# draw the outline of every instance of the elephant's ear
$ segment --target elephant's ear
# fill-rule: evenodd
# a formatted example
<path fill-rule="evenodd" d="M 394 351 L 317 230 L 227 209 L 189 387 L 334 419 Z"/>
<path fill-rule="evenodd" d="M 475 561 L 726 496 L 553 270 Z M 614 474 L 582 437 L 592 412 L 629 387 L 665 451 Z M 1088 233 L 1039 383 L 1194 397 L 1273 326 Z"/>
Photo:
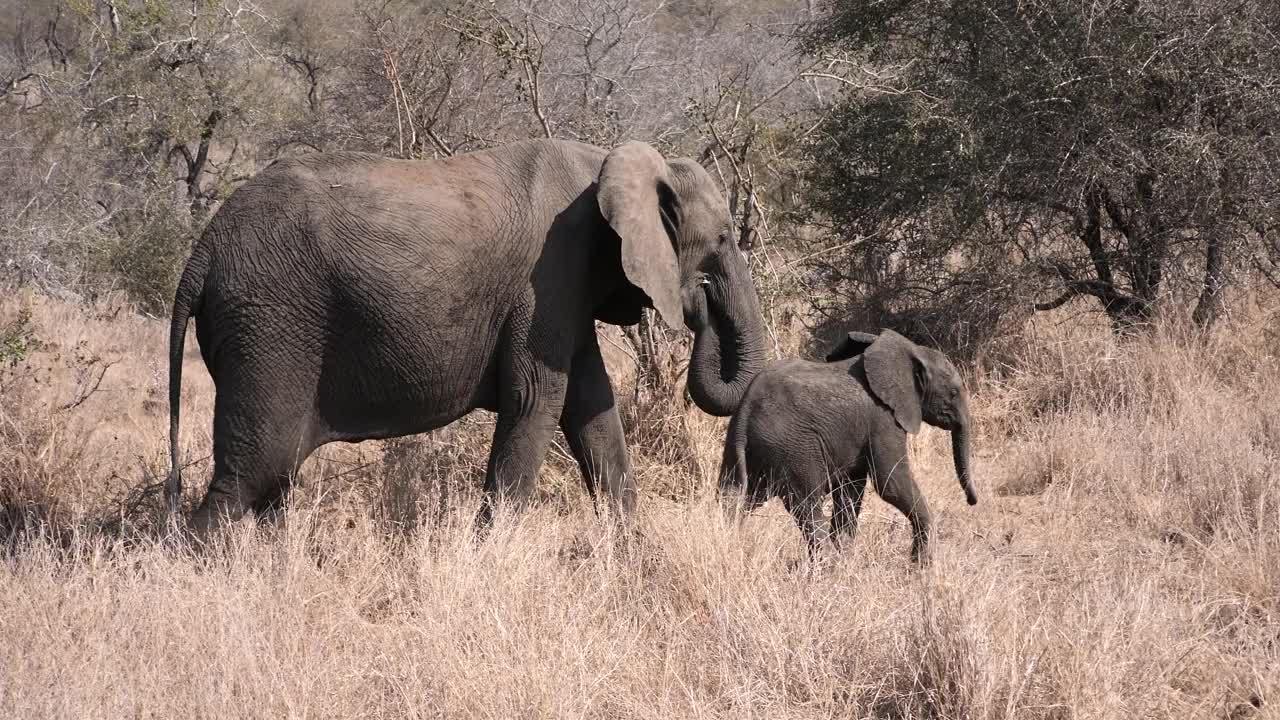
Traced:
<path fill-rule="evenodd" d="M 869 346 L 875 342 L 878 336 L 874 334 L 855 331 L 850 331 L 846 336 L 826 357 L 826 362 L 835 362 L 849 359 L 865 352 Z"/>
<path fill-rule="evenodd" d="M 668 181 L 669 175 L 666 160 L 648 143 L 632 141 L 618 146 L 607 155 L 599 174 L 597 196 L 600 212 L 621 240 L 621 260 L 626 279 L 646 294 L 666 324 L 675 330 L 683 327 L 678 261 L 671 234 L 674 230 L 672 194 Z"/>
<path fill-rule="evenodd" d="M 877 398 L 892 410 L 897 423 L 905 432 L 914 433 L 919 431 L 922 418 L 921 391 L 928 379 L 922 376 L 927 371 L 919 356 L 918 346 L 892 330 L 884 330 L 863 354 L 863 366 L 870 388 Z"/>

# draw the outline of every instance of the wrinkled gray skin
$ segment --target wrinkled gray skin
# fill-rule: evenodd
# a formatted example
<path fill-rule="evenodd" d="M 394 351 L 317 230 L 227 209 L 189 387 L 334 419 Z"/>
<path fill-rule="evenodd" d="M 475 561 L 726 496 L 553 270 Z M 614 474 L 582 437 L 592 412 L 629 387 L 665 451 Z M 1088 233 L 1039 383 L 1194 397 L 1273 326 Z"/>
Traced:
<path fill-rule="evenodd" d="M 693 316 L 696 339 L 687 383 L 698 406 L 712 415 L 730 415 L 764 358 L 762 320 L 746 262 L 734 243 L 726 201 L 707 172 L 691 159 L 666 160 L 647 143 L 629 142 L 610 151 L 574 142 L 536 139 L 442 160 L 406 161 L 353 153 L 313 154 L 274 163 L 228 198 L 194 248 L 176 293 L 170 340 L 171 471 L 166 494 L 175 508 L 180 490 L 177 441 L 183 345 L 188 318 L 193 316 L 202 357 L 216 384 L 213 480 L 191 523 L 198 529 L 280 504 L 294 470 L 321 444 L 409 435 L 439 428 L 480 407 L 498 413 L 478 522 L 487 527 L 498 502 L 527 500 L 556 427 L 562 428 L 593 497 L 602 485 L 615 510 L 627 515 L 637 502 L 621 425 L 593 323 L 635 324 L 643 307 L 654 307 L 669 327 Z"/>
<path fill-rule="evenodd" d="M 822 506 L 828 491 L 834 496 L 830 535 L 838 544 L 842 535 L 854 536 L 868 477 L 880 496 L 908 517 L 913 531 L 912 558 L 918 561 L 928 557 L 932 523 L 928 506 L 912 475 L 907 453 L 907 433 L 918 432 L 921 420 L 951 432 L 956 472 L 970 506 L 977 502 L 970 471 L 970 419 L 967 396 L 957 369 L 941 352 L 917 345 L 888 329 L 877 335 L 851 332 L 829 356 L 827 364 L 791 358 L 774 363 L 756 376 L 729 425 L 720 477 L 720 493 L 730 508 L 753 509 L 775 495 L 780 496 L 803 532 L 812 553 L 816 553 L 825 537 Z"/>

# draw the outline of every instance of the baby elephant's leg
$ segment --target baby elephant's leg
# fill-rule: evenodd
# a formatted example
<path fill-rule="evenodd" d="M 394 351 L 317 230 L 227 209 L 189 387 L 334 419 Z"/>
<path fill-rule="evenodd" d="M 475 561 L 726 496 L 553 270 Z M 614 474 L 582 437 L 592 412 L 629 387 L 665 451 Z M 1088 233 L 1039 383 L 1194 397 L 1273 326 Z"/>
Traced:
<path fill-rule="evenodd" d="M 887 502 L 904 514 L 911 524 L 913 536 L 911 555 L 913 560 L 919 562 L 928 560 L 932 529 L 931 515 L 924 497 L 914 480 L 907 458 L 906 438 L 905 434 L 872 446 L 872 473 L 877 493 Z"/>
<path fill-rule="evenodd" d="M 852 471 L 837 476 L 832 488 L 833 506 L 831 521 L 831 535 L 833 542 L 838 546 L 845 542 L 851 543 L 856 535 L 858 521 L 866 488 L 867 475 L 865 470 L 861 472 Z"/>
<path fill-rule="evenodd" d="M 823 513 L 823 508 L 827 487 L 827 478 L 821 468 L 811 467 L 793 468 L 787 488 L 782 494 L 784 504 L 795 520 L 806 540 L 811 558 L 815 556 L 828 534 Z"/>

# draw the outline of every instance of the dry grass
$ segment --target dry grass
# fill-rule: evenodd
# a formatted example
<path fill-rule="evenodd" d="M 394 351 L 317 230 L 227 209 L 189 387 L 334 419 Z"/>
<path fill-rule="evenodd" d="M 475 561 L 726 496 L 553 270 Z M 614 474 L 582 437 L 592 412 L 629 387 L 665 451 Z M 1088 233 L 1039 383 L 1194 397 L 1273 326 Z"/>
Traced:
<path fill-rule="evenodd" d="M 27 532 L 0 561 L 0 717 L 310 717 L 1227 718 L 1252 696 L 1266 703 L 1257 718 L 1280 707 L 1280 378 L 1275 313 L 1255 312 L 1203 342 L 1168 332 L 1125 343 L 1073 322 L 1035 328 L 976 378 L 981 505 L 968 509 L 952 475 L 945 435 L 927 431 L 915 443 L 916 462 L 942 529 L 940 558 L 924 573 L 908 566 L 906 523 L 878 500 L 870 501 L 856 546 L 819 568 L 803 565 L 799 534 L 773 503 L 736 528 L 724 527 L 707 494 L 722 425 L 673 401 L 654 427 L 685 431 L 689 462 L 672 462 L 670 448 L 646 455 L 662 432 L 639 433 L 636 463 L 646 496 L 638 541 L 622 542 L 587 507 L 567 459 L 554 452 L 541 484 L 545 502 L 476 545 L 468 533 L 488 429 L 482 417 L 421 442 L 371 443 L 328 450 L 307 464 L 286 522 L 241 524 L 203 556 L 135 529 L 97 533 L 114 515 L 145 526 L 156 503 L 143 489 L 164 471 L 163 325 L 126 314 L 94 313 L 21 296 L 0 301 L 0 329 L 30 305 L 35 336 L 53 345 L 5 372 L 0 399 L 0 500 L 77 532 Z M 189 485 L 206 476 L 212 389 L 194 351 L 188 356 L 183 439 Z M 113 362 L 98 390 L 73 409 L 55 410 L 78 399 L 106 362 Z M 664 489 L 683 484 L 694 491 L 677 504 Z"/>

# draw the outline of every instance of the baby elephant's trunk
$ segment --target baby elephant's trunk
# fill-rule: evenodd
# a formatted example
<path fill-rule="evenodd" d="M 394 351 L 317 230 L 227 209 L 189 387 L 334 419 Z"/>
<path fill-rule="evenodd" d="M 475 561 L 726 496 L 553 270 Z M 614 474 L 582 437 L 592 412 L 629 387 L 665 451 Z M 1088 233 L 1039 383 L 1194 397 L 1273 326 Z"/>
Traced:
<path fill-rule="evenodd" d="M 954 427 L 951 432 L 954 461 L 957 475 L 965 494 L 968 505 L 977 505 L 977 497 L 974 488 L 971 473 L 970 438 L 970 420 L 966 417 L 963 422 Z"/>

